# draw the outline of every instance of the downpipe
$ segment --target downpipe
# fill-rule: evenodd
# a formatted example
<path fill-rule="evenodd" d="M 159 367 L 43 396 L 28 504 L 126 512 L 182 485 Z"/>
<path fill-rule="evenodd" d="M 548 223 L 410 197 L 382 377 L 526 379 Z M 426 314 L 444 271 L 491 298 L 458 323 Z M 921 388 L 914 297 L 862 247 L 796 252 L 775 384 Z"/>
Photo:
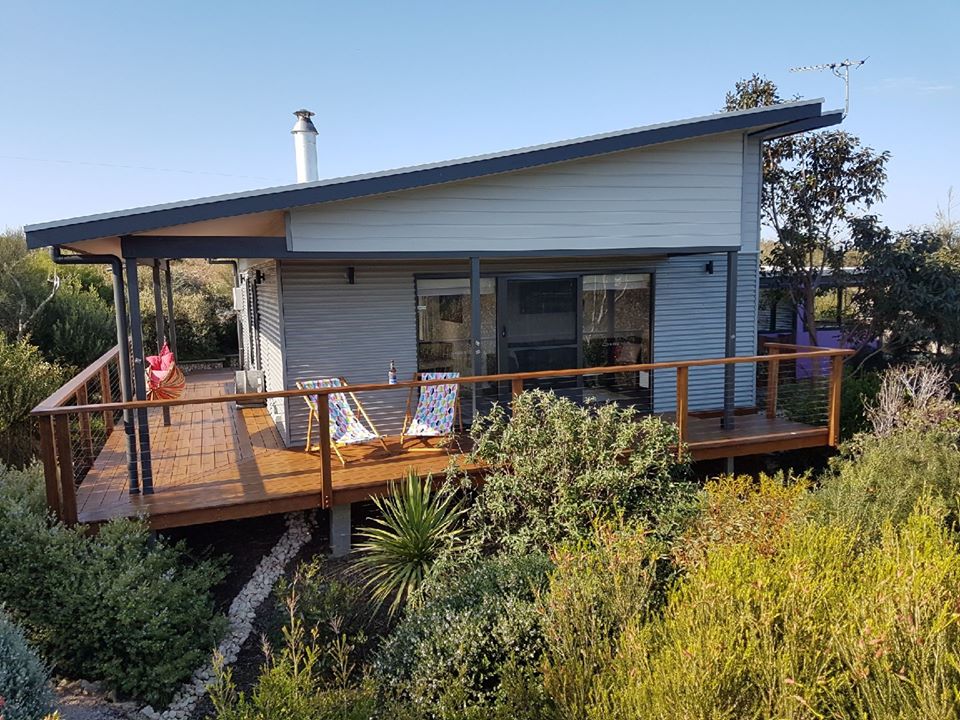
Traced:
<path fill-rule="evenodd" d="M 58 246 L 52 246 L 50 252 L 52 261 L 56 264 L 69 266 L 82 265 L 109 265 L 112 271 L 113 289 L 119 351 L 119 367 L 121 395 L 123 402 L 128 404 L 132 399 L 131 383 L 132 375 L 129 348 L 129 333 L 124 288 L 122 260 L 112 255 L 83 255 L 79 254 L 63 255 Z M 137 459 L 137 451 L 133 409 L 126 408 L 123 412 L 123 421 L 127 450 L 127 468 L 129 483 L 129 493 L 134 494 L 140 493 Z"/>

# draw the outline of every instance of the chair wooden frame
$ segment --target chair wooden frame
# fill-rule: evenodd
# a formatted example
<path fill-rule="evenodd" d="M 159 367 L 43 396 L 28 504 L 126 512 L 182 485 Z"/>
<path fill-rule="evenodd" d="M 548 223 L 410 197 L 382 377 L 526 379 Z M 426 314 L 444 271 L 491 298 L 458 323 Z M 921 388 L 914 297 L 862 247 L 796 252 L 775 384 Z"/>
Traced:
<path fill-rule="evenodd" d="M 376 436 L 375 440 L 379 442 L 387 454 L 392 454 L 383 437 L 378 431 L 361 403 L 354 393 L 349 390 L 349 384 L 343 376 L 335 377 L 341 383 L 340 393 L 350 398 L 371 431 Z M 313 422 L 315 418 L 319 423 L 318 406 L 310 400 L 312 396 L 303 396 L 309 410 L 305 452 L 317 451 L 320 447 L 312 445 Z M 338 448 L 352 445 L 357 445 L 375 441 L 372 439 L 356 443 L 346 443 L 335 441 L 331 436 L 331 446 L 339 459 L 342 466 L 346 466 L 346 460 Z M 304 387 L 302 382 L 296 381 L 297 389 L 313 389 Z"/>
<path fill-rule="evenodd" d="M 424 436 L 416 435 L 407 436 L 406 431 L 412 421 L 411 408 L 414 396 L 419 394 L 422 389 L 417 387 L 411 388 L 408 394 L 404 421 L 400 436 L 400 446 L 402 450 L 413 452 L 433 452 L 438 451 L 445 452 L 446 448 L 442 445 L 437 447 L 416 447 L 404 448 L 404 441 L 407 437 L 416 438 L 423 438 L 432 437 L 452 440 L 456 438 L 456 428 L 462 433 L 463 429 L 461 396 L 459 383 L 449 383 L 456 385 L 455 416 L 451 432 L 447 435 Z M 424 373 L 419 372 L 414 375 L 414 381 L 422 381 Z"/>

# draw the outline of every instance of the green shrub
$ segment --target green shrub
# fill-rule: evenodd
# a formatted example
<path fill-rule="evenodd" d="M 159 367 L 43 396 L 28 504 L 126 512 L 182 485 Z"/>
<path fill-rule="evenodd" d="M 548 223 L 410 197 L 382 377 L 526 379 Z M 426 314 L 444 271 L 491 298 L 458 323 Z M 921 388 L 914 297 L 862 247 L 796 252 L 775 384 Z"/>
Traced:
<path fill-rule="evenodd" d="M 596 675 L 607 667 L 614 657 L 618 637 L 629 623 L 645 618 L 660 606 L 668 568 L 663 556 L 663 547 L 639 528 L 612 524 L 597 524 L 593 538 L 567 543 L 556 550 L 548 589 L 541 597 L 542 626 L 546 644 L 545 660 L 543 664 L 544 688 L 556 711 L 556 716 L 571 720 L 586 718 L 588 709 L 594 699 L 592 695 Z"/>
<path fill-rule="evenodd" d="M 702 562 L 707 552 L 716 545 L 743 543 L 766 555 L 771 555 L 777 550 L 783 531 L 802 514 L 807 492 L 806 480 L 786 479 L 781 472 L 773 477 L 762 473 L 758 479 L 745 475 L 720 477 L 707 483 L 700 497 L 698 511 L 674 547 L 674 556 L 680 566 L 688 567 Z"/>
<path fill-rule="evenodd" d="M 182 545 L 170 545 L 161 538 L 153 542 L 145 523 L 122 520 L 106 524 L 95 536 L 51 522 L 36 510 L 43 483 L 36 469 L 32 490 L 24 490 L 24 476 L 0 472 L 0 600 L 35 640 L 48 659 L 63 673 L 103 681 L 123 694 L 136 696 L 154 704 L 166 702 L 179 684 L 207 657 L 225 625 L 214 609 L 211 588 L 224 577 L 223 563 L 209 560 L 191 561 Z"/>
<path fill-rule="evenodd" d="M 898 525 L 905 521 L 922 495 L 929 495 L 950 513 L 952 522 L 957 521 L 960 498 L 960 451 L 955 434 L 942 429 L 927 429 L 906 427 L 884 437 L 863 434 L 845 447 L 843 454 L 832 462 L 830 471 L 821 479 L 821 488 L 809 497 L 812 516 L 823 522 L 841 524 L 857 528 L 864 538 L 876 538 L 886 520 Z"/>
<path fill-rule="evenodd" d="M 881 543 L 865 548 L 847 527 L 803 524 L 790 528 L 780 550 L 771 557 L 745 544 L 719 545 L 672 591 L 663 617 L 631 626 L 621 637 L 618 656 L 597 686 L 593 718 L 805 718 L 809 717 L 952 718 L 960 711 L 960 658 L 957 653 L 960 629 L 955 616 L 960 598 L 960 552 L 936 514 L 917 512 L 896 532 L 888 524 Z"/>
<path fill-rule="evenodd" d="M 20 468 L 33 460 L 35 449 L 35 428 L 29 416 L 31 410 L 66 381 L 66 373 L 62 368 L 44 360 L 38 349 L 27 341 L 9 342 L 0 332 L 0 462 Z"/>
<path fill-rule="evenodd" d="M 275 639 L 279 637 L 284 617 L 288 615 L 290 597 L 295 597 L 298 616 L 309 634 L 316 630 L 321 643 L 332 641 L 334 634 L 331 624 L 336 624 L 341 631 L 353 635 L 363 630 L 369 619 L 370 612 L 358 587 L 327 576 L 324 572 L 324 562 L 322 558 L 316 558 L 299 564 L 290 581 L 284 575 L 279 579 L 274 591 L 277 604 L 279 622 L 273 635 Z"/>
<path fill-rule="evenodd" d="M 875 400 L 880 388 L 881 374 L 877 372 L 856 371 L 852 372 L 847 371 L 844 376 L 841 389 L 840 432 L 841 440 L 847 440 L 869 428 L 869 421 L 867 415 L 867 409 Z"/>
<path fill-rule="evenodd" d="M 521 553 L 533 550 L 545 551 L 566 539 L 590 536 L 595 519 L 619 511 L 629 520 L 642 518 L 663 535 L 670 535 L 676 527 L 680 509 L 688 505 L 696 489 L 686 478 L 689 463 L 677 455 L 677 427 L 653 416 L 641 416 L 636 410 L 611 404 L 583 407 L 547 392 L 533 391 L 521 394 L 512 404 L 512 416 L 503 406 L 495 406 L 488 415 L 478 420 L 472 429 L 477 457 L 494 468 L 477 493 L 467 524 L 476 540 L 487 548 Z"/>
<path fill-rule="evenodd" d="M 112 307 L 96 293 L 85 291 L 75 283 L 64 285 L 45 309 L 45 321 L 37 325 L 31 339 L 43 349 L 46 356 L 66 365 L 81 369 L 88 365 L 117 343 L 115 315 Z"/>
<path fill-rule="evenodd" d="M 48 671 L 41 660 L 29 646 L 22 632 L 12 622 L 0 607 L 0 718 L 7 720 L 39 720 L 53 710 L 53 695 L 50 688 Z"/>
<path fill-rule="evenodd" d="M 283 628 L 283 643 L 278 652 L 265 645 L 265 662 L 250 693 L 239 691 L 230 668 L 217 661 L 215 681 L 209 690 L 216 720 L 269 720 L 284 718 L 295 720 L 367 720 L 377 716 L 383 709 L 370 682 L 355 685 L 351 683 L 354 666 L 351 657 L 354 647 L 344 633 L 338 633 L 327 642 L 321 641 L 318 627 L 306 629 L 302 620 L 297 589 L 291 588 L 286 600 L 288 624 Z M 333 680 L 323 680 L 323 669 L 334 667 Z"/>
<path fill-rule="evenodd" d="M 455 572 L 432 574 L 423 588 L 421 603 L 407 614 L 384 643 L 373 664 L 372 673 L 378 685 L 395 698 L 408 702 L 422 718 L 539 718 L 546 703 L 538 670 L 544 648 L 535 596 L 545 588 L 550 564 L 544 556 L 533 553 L 520 557 L 496 557 L 458 565 Z"/>
<path fill-rule="evenodd" d="M 421 479 L 411 470 L 404 481 L 392 485 L 390 495 L 385 498 L 374 498 L 374 502 L 382 517 L 374 519 L 373 525 L 360 529 L 362 541 L 355 548 L 361 554 L 354 567 L 365 581 L 375 603 L 381 605 L 392 598 L 390 609 L 391 616 L 405 602 L 412 598 L 435 562 L 442 552 L 457 549 L 464 532 L 460 524 L 463 510 L 451 485 L 445 484 L 435 493 L 432 478 Z"/>

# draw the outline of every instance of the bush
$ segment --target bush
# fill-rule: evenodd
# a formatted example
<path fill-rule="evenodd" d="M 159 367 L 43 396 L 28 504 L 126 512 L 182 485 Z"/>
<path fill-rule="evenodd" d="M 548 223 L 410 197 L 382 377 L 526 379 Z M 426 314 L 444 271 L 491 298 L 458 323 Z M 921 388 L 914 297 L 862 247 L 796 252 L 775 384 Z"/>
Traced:
<path fill-rule="evenodd" d="M 345 633 L 338 632 L 327 642 L 321 641 L 318 627 L 306 629 L 302 620 L 297 589 L 292 587 L 285 599 L 288 623 L 283 630 L 283 643 L 278 653 L 265 644 L 266 660 L 250 694 L 239 691 L 229 668 L 219 659 L 215 666 L 216 678 L 210 689 L 210 697 L 217 720 L 261 720 L 279 718 L 289 718 L 297 720 L 367 720 L 378 715 L 381 708 L 373 686 L 366 682 L 358 686 L 350 684 L 354 668 L 351 657 L 354 648 Z M 333 667 L 333 679 L 326 683 L 322 678 L 322 672 L 328 665 Z"/>
<path fill-rule="evenodd" d="M 503 406 L 496 406 L 472 428 L 476 457 L 494 468 L 486 477 L 468 517 L 468 525 L 477 540 L 487 548 L 519 553 L 535 550 L 545 551 L 560 541 L 590 536 L 595 519 L 619 511 L 627 520 L 644 519 L 662 535 L 670 535 L 676 527 L 680 510 L 692 499 L 696 487 L 686 480 L 688 462 L 677 454 L 678 435 L 675 426 L 652 416 L 641 416 L 636 410 L 611 404 L 583 407 L 551 393 L 532 391 L 521 394 L 513 403 L 511 416 Z"/>
<path fill-rule="evenodd" d="M 955 434 L 943 429 L 904 428 L 884 437 L 862 435 L 844 447 L 843 454 L 832 461 L 830 470 L 821 480 L 821 488 L 809 497 L 812 516 L 826 523 L 842 524 L 857 529 L 864 538 L 876 538 L 885 522 L 890 521 L 896 526 L 904 522 L 921 496 L 929 495 L 949 513 L 951 521 L 956 522 L 960 508 L 960 452 Z"/>
<path fill-rule="evenodd" d="M 891 368 L 884 373 L 874 401 L 867 408 L 866 413 L 874 435 L 885 436 L 904 428 L 937 428 L 949 426 L 956 431 L 960 410 L 953 401 L 949 376 L 943 367 L 924 365 L 904 365 Z"/>
<path fill-rule="evenodd" d="M 145 523 L 123 520 L 107 523 L 96 536 L 87 535 L 84 530 L 51 523 L 38 511 L 43 483 L 36 469 L 31 489 L 25 489 L 24 477 L 0 470 L 0 578 L 0 600 L 38 643 L 47 658 L 63 673 L 103 681 L 120 692 L 158 705 L 168 700 L 176 688 L 205 659 L 225 626 L 215 611 L 210 589 L 224 577 L 223 563 L 209 560 L 190 561 L 183 545 L 169 545 L 161 538 L 154 542 Z"/>
<path fill-rule="evenodd" d="M 743 543 L 765 555 L 772 555 L 778 548 L 782 533 L 790 524 L 802 515 L 802 505 L 806 498 L 807 484 L 805 480 L 786 479 L 782 473 L 775 476 L 761 474 L 758 480 L 746 475 L 721 477 L 707 483 L 701 495 L 698 511 L 674 548 L 674 555 L 680 566 L 688 567 L 701 563 L 709 550 L 717 545 Z"/>
<path fill-rule="evenodd" d="M 81 369 L 88 365 L 117 343 L 114 309 L 96 293 L 85 291 L 75 284 L 69 284 L 62 288 L 45 309 L 45 321 L 37 325 L 31 339 L 43 349 L 46 356 L 66 365 Z"/>
<path fill-rule="evenodd" d="M 321 642 L 330 642 L 334 635 L 331 625 L 336 624 L 342 632 L 353 635 L 362 630 L 369 620 L 369 610 L 360 592 L 356 587 L 325 575 L 323 561 L 320 557 L 300 564 L 289 581 L 282 575 L 274 590 L 278 611 L 276 631 L 271 634 L 279 639 L 284 616 L 288 614 L 290 597 L 295 597 L 297 614 L 309 634 L 316 631 Z"/>
<path fill-rule="evenodd" d="M 550 564 L 543 555 L 531 554 L 521 557 L 494 557 L 459 566 L 456 573 L 432 573 L 423 590 L 420 605 L 409 613 L 385 641 L 373 664 L 372 673 L 379 686 L 398 700 L 408 701 L 419 716 L 433 718 L 540 718 L 545 703 L 538 671 L 543 649 L 535 596 L 545 588 Z"/>
<path fill-rule="evenodd" d="M 867 408 L 873 404 L 880 388 L 881 380 L 881 374 L 876 371 L 861 371 L 846 372 L 841 388 L 840 430 L 841 440 L 848 440 L 869 428 L 869 421 L 867 415 Z"/>
<path fill-rule="evenodd" d="M 960 627 L 955 618 L 960 595 L 960 553 L 936 514 L 915 512 L 898 532 L 887 526 L 881 543 L 861 550 L 854 533 L 845 527 L 804 524 L 791 528 L 781 550 L 770 557 L 745 544 L 719 545 L 672 591 L 663 617 L 632 626 L 623 635 L 617 657 L 597 687 L 598 701 L 591 710 L 592 718 L 799 717 L 952 718 L 960 711 L 960 658 L 957 654 Z"/>
<path fill-rule="evenodd" d="M 37 348 L 26 341 L 10 342 L 0 332 L 0 462 L 17 467 L 22 467 L 33 460 L 36 445 L 34 425 L 29 416 L 31 410 L 66 381 L 66 373 L 62 368 L 44 360 Z"/>
<path fill-rule="evenodd" d="M 647 617 L 660 606 L 669 564 L 663 559 L 663 548 L 639 528 L 615 524 L 597 524 L 593 538 L 565 544 L 554 555 L 555 568 L 550 577 L 549 587 L 541 599 L 542 626 L 546 644 L 543 685 L 554 706 L 558 717 L 574 720 L 587 717 L 587 711 L 594 699 L 592 694 L 596 675 L 607 667 L 614 657 L 618 638 L 628 624 Z"/>
<path fill-rule="evenodd" d="M 0 607 L 0 718 L 7 720 L 39 720 L 53 710 L 53 695 L 50 689 L 48 670 L 29 646 L 23 634 L 12 622 Z"/>

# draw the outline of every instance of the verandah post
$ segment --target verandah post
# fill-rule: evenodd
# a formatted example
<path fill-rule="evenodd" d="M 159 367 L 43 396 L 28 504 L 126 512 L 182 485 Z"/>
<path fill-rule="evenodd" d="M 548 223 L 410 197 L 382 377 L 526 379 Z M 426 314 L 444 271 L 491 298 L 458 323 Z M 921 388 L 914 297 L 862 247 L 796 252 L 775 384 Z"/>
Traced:
<path fill-rule="evenodd" d="M 689 370 L 687 366 L 677 366 L 676 391 L 676 423 L 678 430 L 678 444 L 681 445 L 686 442 L 688 431 L 688 392 Z M 678 453 L 682 453 L 681 447 L 678 447 Z"/>
<path fill-rule="evenodd" d="M 329 410 L 329 396 L 320 392 L 317 396 L 317 430 L 319 434 L 319 450 L 321 465 L 321 480 L 322 502 L 321 507 L 325 509 L 331 509 L 333 505 L 332 501 L 331 448 Z"/>
<path fill-rule="evenodd" d="M 731 358 L 736 357 L 738 277 L 738 251 L 728 251 L 726 263 L 726 308 L 725 331 L 725 358 Z M 728 362 L 724 367 L 723 410 L 722 427 L 726 429 L 733 429 L 735 424 L 736 378 L 736 365 Z"/>
<path fill-rule="evenodd" d="M 776 417 L 779 374 L 779 348 L 773 347 L 768 350 L 770 357 L 768 365 L 766 404 L 766 415 L 768 419 L 773 419 Z"/>
<path fill-rule="evenodd" d="M 162 299 L 162 295 L 160 265 L 160 260 L 154 259 L 152 267 L 152 278 L 157 340 L 157 351 L 159 356 L 166 338 L 166 324 L 164 318 L 164 309 Z M 162 407 L 163 425 L 168 426 L 171 424 L 169 407 Z"/>
<path fill-rule="evenodd" d="M 40 453 L 44 471 L 45 487 L 46 498 L 48 509 L 55 513 L 58 519 L 62 519 L 62 510 L 60 501 L 59 478 L 55 445 L 53 422 L 50 416 L 37 416 L 40 439 Z"/>
<path fill-rule="evenodd" d="M 126 267 L 130 314 L 130 324 L 133 358 L 133 382 L 137 400 L 146 400 L 146 390 L 141 310 L 140 305 L 137 258 L 126 258 Z M 136 413 L 139 441 L 142 490 L 144 494 L 153 494 L 148 410 L 139 408 Z"/>
<path fill-rule="evenodd" d="M 828 444 L 834 448 L 839 444 L 840 434 L 841 389 L 843 376 L 843 356 L 838 354 L 831 357 L 831 366 L 828 403 Z"/>
<path fill-rule="evenodd" d="M 75 481 L 69 423 L 69 416 L 64 414 L 54 416 L 54 426 L 55 444 L 59 469 L 60 491 L 60 518 L 66 525 L 75 525 L 77 521 L 77 513 Z"/>
<path fill-rule="evenodd" d="M 511 390 L 513 398 L 518 397 L 523 391 L 523 380 L 519 378 L 516 378 L 511 381 Z"/>

